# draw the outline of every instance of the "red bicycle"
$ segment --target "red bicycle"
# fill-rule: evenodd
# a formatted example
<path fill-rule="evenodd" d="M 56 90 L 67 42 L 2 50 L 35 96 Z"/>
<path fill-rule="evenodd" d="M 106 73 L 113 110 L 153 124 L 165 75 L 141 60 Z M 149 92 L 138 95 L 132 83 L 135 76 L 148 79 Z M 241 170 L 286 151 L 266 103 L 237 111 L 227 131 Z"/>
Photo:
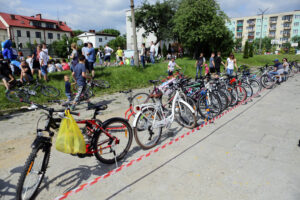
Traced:
<path fill-rule="evenodd" d="M 97 104 L 89 104 L 87 109 L 93 109 L 94 113 L 92 119 L 82 120 L 75 121 L 80 125 L 84 125 L 81 129 L 86 141 L 86 154 L 77 154 L 77 156 L 81 158 L 94 155 L 99 161 L 107 164 L 111 164 L 120 160 L 126 155 L 129 150 L 132 143 L 133 133 L 130 124 L 124 118 L 111 118 L 103 122 L 95 117 L 101 112 L 99 111 L 107 109 L 107 105 Z M 52 138 L 54 135 L 53 129 L 58 129 L 62 118 L 64 115 L 65 109 L 60 110 L 56 110 L 41 105 L 35 104 L 39 109 L 42 109 L 48 112 L 46 115 L 41 117 L 38 122 L 37 133 L 36 139 L 34 141 L 31 146 L 32 150 L 22 170 L 17 186 L 16 198 L 17 200 L 28 199 L 34 199 L 37 193 L 37 191 L 44 177 L 49 162 L 52 143 Z M 44 121 L 46 125 L 43 129 L 39 129 L 39 122 Z M 73 115 L 79 115 L 79 113 L 73 112 L 69 113 Z M 56 113 L 59 117 L 53 117 Z"/>

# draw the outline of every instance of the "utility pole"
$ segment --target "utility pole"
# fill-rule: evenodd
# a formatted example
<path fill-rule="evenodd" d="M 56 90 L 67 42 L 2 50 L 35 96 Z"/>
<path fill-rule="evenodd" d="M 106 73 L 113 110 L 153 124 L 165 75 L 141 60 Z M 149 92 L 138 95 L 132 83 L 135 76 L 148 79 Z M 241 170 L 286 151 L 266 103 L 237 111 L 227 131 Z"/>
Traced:
<path fill-rule="evenodd" d="M 263 23 L 264 16 L 265 12 L 270 8 L 268 8 L 264 10 L 260 9 L 259 8 L 260 13 L 258 14 L 262 16 L 261 21 L 261 25 L 260 40 L 259 47 L 260 55 L 262 53 L 261 46 L 262 41 L 262 37 Z"/>
<path fill-rule="evenodd" d="M 135 22 L 134 7 L 134 0 L 130 0 L 131 6 L 130 5 L 131 9 L 131 19 L 133 35 L 134 49 L 134 62 L 135 66 L 139 66 L 139 60 L 138 53 L 137 42 L 136 27 Z"/>

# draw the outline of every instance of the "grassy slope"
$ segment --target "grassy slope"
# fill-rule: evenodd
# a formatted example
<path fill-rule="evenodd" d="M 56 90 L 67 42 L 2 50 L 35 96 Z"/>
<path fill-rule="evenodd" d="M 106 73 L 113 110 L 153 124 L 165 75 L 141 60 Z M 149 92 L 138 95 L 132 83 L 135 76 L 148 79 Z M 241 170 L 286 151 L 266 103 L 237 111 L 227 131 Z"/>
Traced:
<path fill-rule="evenodd" d="M 107 93 L 111 93 L 126 89 L 137 88 L 145 87 L 150 85 L 148 80 L 152 79 L 156 79 L 162 75 L 166 75 L 167 67 L 167 61 L 153 65 L 149 65 L 144 69 L 128 66 L 103 68 L 96 68 L 96 79 L 103 79 L 109 81 L 111 88 L 95 92 L 97 96 L 102 95 Z M 287 57 L 290 60 L 300 59 L 300 55 L 266 55 L 264 56 L 258 55 L 248 59 L 243 59 L 241 54 L 236 54 L 237 61 L 238 65 L 246 64 L 250 66 L 262 66 L 267 63 L 271 64 L 273 59 L 277 58 L 281 60 L 283 57 Z M 63 99 L 65 98 L 64 91 L 64 83 L 63 78 L 65 74 L 70 75 L 70 72 L 58 72 L 49 75 L 51 80 L 48 84 L 52 85 L 61 90 L 61 94 L 60 98 Z M 176 60 L 177 64 L 184 68 L 185 68 L 185 74 L 194 77 L 195 75 L 195 66 L 194 68 L 195 60 L 188 58 L 184 58 Z M 3 110 L 23 106 L 19 103 L 12 103 L 7 100 L 4 94 L 5 86 L 0 86 L 0 106 L 0 110 Z M 40 103 L 47 102 L 47 98 L 42 95 L 32 98 L 32 101 Z"/>

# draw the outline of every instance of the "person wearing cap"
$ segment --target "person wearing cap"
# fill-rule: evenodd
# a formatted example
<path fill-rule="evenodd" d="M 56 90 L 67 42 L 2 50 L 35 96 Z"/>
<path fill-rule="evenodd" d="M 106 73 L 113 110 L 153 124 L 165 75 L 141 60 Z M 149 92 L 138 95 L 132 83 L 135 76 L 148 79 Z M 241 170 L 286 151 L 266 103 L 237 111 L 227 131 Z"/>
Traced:
<path fill-rule="evenodd" d="M 284 68 L 282 64 L 280 63 L 278 59 L 276 59 L 272 62 L 274 62 L 274 67 L 273 71 L 271 71 L 267 74 L 269 74 L 269 77 L 276 75 L 279 75 L 279 80 L 278 84 L 281 84 L 279 83 L 283 80 L 282 79 L 280 75 L 284 73 Z"/>
<path fill-rule="evenodd" d="M 172 58 L 168 65 L 168 76 L 172 76 L 173 74 L 173 70 L 174 72 L 175 67 L 179 69 L 181 69 L 181 67 L 175 63 L 175 59 L 173 56 Z"/>

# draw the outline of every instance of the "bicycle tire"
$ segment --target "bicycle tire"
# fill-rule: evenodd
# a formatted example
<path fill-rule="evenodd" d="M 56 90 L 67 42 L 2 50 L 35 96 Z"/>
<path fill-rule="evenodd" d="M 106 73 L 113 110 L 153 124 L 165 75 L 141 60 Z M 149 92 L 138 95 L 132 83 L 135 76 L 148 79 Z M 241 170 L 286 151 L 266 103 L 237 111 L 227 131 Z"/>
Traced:
<path fill-rule="evenodd" d="M 225 88 L 220 88 L 219 91 L 222 91 L 227 97 L 228 102 L 227 107 L 229 107 L 232 103 L 233 99 L 233 95 L 230 93 L 232 92 L 230 92 Z"/>
<path fill-rule="evenodd" d="M 147 107 L 149 108 L 145 108 L 140 112 L 142 112 L 138 117 L 137 121 L 137 125 L 134 129 L 134 136 L 137 143 L 142 149 L 146 150 L 152 148 L 157 145 L 161 137 L 162 131 L 162 127 L 158 127 L 158 128 L 157 132 L 152 129 L 152 124 L 153 120 L 156 120 L 161 121 L 162 119 L 161 114 L 160 112 L 156 112 L 157 114 L 155 115 L 155 109 L 151 107 Z"/>
<path fill-rule="evenodd" d="M 112 118 L 103 122 L 103 127 L 102 125 L 103 130 L 107 131 L 112 137 L 116 136 L 118 140 L 119 138 L 119 143 L 114 145 L 117 147 L 115 150 L 116 155 L 114 155 L 112 148 L 102 149 L 101 144 L 99 149 L 97 144 L 103 142 L 100 140 L 99 142 L 99 139 L 103 139 L 105 142 L 108 138 L 108 136 L 107 136 L 101 131 L 94 133 L 92 141 L 92 145 L 95 152 L 94 155 L 100 162 L 107 164 L 111 164 L 124 158 L 124 157 L 128 152 L 132 143 L 133 133 L 132 134 L 132 129 L 130 125 L 125 119 L 121 118 Z M 124 131 L 124 135 L 120 134 Z M 111 154 L 107 157 L 106 154 Z M 120 136 L 126 136 L 124 137 L 120 138 L 122 137 Z M 107 152 L 105 151 L 108 150 Z"/>
<path fill-rule="evenodd" d="M 245 88 L 241 86 L 239 86 L 239 85 L 235 87 L 236 92 L 237 90 L 238 97 L 238 101 L 241 102 L 245 101 L 247 98 L 247 92 Z"/>
<path fill-rule="evenodd" d="M 253 90 L 253 94 L 255 95 L 259 93 L 257 92 L 260 92 L 262 88 L 261 89 L 261 85 L 260 82 L 255 79 L 253 79 L 249 81 L 251 83 L 249 83 Z"/>
<path fill-rule="evenodd" d="M 110 85 L 108 81 L 104 80 L 93 80 L 94 85 L 97 87 L 102 88 L 100 89 L 105 89 L 110 88 Z"/>
<path fill-rule="evenodd" d="M 41 87 L 41 91 L 44 96 L 48 97 L 52 97 L 54 98 L 59 96 L 60 94 L 60 90 L 52 86 L 45 85 Z"/>
<path fill-rule="evenodd" d="M 5 94 L 7 99 L 12 102 L 20 103 L 21 99 L 22 100 L 26 102 L 28 102 L 29 98 L 29 97 L 28 93 L 27 93 L 22 90 L 14 89 L 16 90 L 10 90 Z"/>
<path fill-rule="evenodd" d="M 45 146 L 40 144 L 40 145 L 33 149 L 28 158 L 25 164 L 17 185 L 16 196 L 16 200 L 34 199 L 37 193 L 37 191 L 44 177 L 49 162 L 50 154 L 50 148 L 44 147 Z M 31 172 L 34 172 L 33 168 L 36 162 L 37 155 L 41 150 L 43 154 L 43 160 L 42 160 L 40 168 L 38 172 L 39 178 L 34 186 L 32 191 L 28 198 L 24 198 L 23 193 L 24 184 L 26 180 L 26 179 Z"/>
<path fill-rule="evenodd" d="M 208 97 L 207 95 L 203 96 L 200 97 L 197 102 L 198 106 L 198 111 L 203 119 L 208 120 L 206 119 L 210 119 L 220 114 L 222 110 L 222 106 L 220 100 L 217 96 L 212 93 L 211 92 L 209 96 L 211 100 L 207 101 Z"/>
<path fill-rule="evenodd" d="M 228 90 L 231 94 L 233 98 L 232 99 L 231 106 L 233 106 L 237 104 L 238 102 L 238 95 L 237 91 L 233 88 L 232 87 L 228 87 Z"/>
<path fill-rule="evenodd" d="M 219 90 L 215 90 L 214 92 L 216 96 L 217 95 L 219 98 L 222 106 L 222 110 L 223 112 L 226 108 L 227 110 L 228 104 L 228 100 L 227 96 L 224 92 Z"/>
<path fill-rule="evenodd" d="M 271 89 L 272 88 L 271 85 L 275 83 L 274 82 L 271 78 L 269 78 L 267 74 L 263 74 L 265 75 L 261 76 L 260 80 L 262 87 Z"/>
<path fill-rule="evenodd" d="M 142 93 L 138 93 L 133 96 L 130 103 L 134 107 L 138 105 L 144 104 L 145 103 L 149 103 L 149 102 L 153 103 L 155 102 L 153 98 L 149 98 L 149 94 L 141 92 Z"/>
<path fill-rule="evenodd" d="M 195 111 L 190 109 L 188 106 L 181 102 L 177 102 L 175 105 L 175 118 L 178 123 L 179 124 L 187 128 L 191 129 L 195 127 L 197 123 L 196 114 L 195 116 Z"/>
<path fill-rule="evenodd" d="M 246 83 L 247 82 L 242 82 L 241 86 L 245 89 L 247 94 L 247 98 L 251 97 L 253 94 L 253 90 L 250 84 Z"/>

